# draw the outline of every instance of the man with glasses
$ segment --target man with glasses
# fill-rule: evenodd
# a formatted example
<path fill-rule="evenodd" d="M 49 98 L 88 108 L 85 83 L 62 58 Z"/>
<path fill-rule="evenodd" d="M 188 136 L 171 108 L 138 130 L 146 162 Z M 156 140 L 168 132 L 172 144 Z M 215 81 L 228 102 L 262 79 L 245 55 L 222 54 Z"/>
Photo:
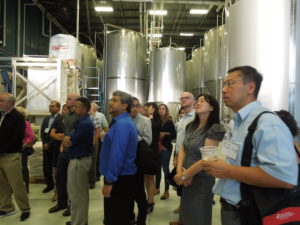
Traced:
<path fill-rule="evenodd" d="M 61 142 L 54 140 L 50 135 L 53 125 L 62 120 L 62 117 L 59 112 L 60 112 L 60 103 L 56 101 L 51 101 L 49 105 L 49 111 L 51 115 L 46 117 L 43 121 L 41 128 L 41 137 L 43 145 L 43 171 L 45 179 L 45 183 L 47 186 L 43 189 L 42 193 L 47 193 L 52 190 L 54 189 L 54 182 L 53 171 L 52 167 L 55 166 L 58 158 L 59 150 Z"/>
<path fill-rule="evenodd" d="M 147 208 L 147 203 L 146 194 L 144 186 L 144 175 L 138 168 L 137 177 L 137 183 L 135 195 L 135 200 L 137 204 L 138 208 L 138 212 L 137 221 L 135 224 L 134 205 L 134 201 L 132 202 L 131 209 L 131 224 L 144 225 L 146 224 Z M 139 100 L 135 97 L 133 97 L 133 103 L 131 111 L 131 116 L 136 126 L 138 134 L 138 142 L 141 141 L 145 141 L 149 147 L 152 141 L 152 137 L 151 120 L 148 118 L 140 114 L 141 108 Z"/>
<path fill-rule="evenodd" d="M 252 186 L 274 188 L 284 188 L 289 189 L 297 184 L 298 173 L 298 169 L 295 152 L 293 146 L 293 138 L 287 127 L 284 123 L 277 115 L 270 113 L 263 114 L 258 121 L 257 126 L 252 138 L 253 150 L 251 163 L 251 167 L 245 167 L 241 166 L 241 162 L 245 138 L 248 132 L 248 128 L 255 118 L 263 111 L 271 111 L 261 106 L 257 98 L 263 77 L 259 74 L 255 68 L 248 66 L 241 66 L 229 70 L 227 76 L 224 81 L 222 90 L 224 103 L 235 112 L 234 119 L 234 127 L 229 138 L 227 147 L 223 147 L 222 151 L 226 156 L 226 161 L 220 159 L 213 162 L 203 162 L 204 169 L 211 175 L 217 178 L 220 178 L 213 188 L 213 192 L 221 197 L 221 215 L 222 225 L 241 225 L 241 211 L 239 207 L 239 203 L 241 199 L 240 188 L 240 182 L 245 183 Z M 252 218 L 245 218 L 248 220 Z"/>

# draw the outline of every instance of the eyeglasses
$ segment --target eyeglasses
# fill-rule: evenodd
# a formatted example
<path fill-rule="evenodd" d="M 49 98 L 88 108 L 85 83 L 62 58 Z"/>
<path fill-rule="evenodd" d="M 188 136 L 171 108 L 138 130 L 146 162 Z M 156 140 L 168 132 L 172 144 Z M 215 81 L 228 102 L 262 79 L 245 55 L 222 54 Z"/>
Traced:
<path fill-rule="evenodd" d="M 186 100 L 191 98 L 189 97 L 191 96 L 185 96 L 187 97 L 182 97 L 178 99 L 181 101 Z"/>
<path fill-rule="evenodd" d="M 239 80 L 231 80 L 223 81 L 222 86 L 222 88 L 227 87 L 225 86 L 230 87 L 231 87 L 237 82 L 242 79 L 237 79 Z"/>
<path fill-rule="evenodd" d="M 132 107 L 134 107 L 139 108 L 140 106 L 140 104 L 133 104 Z"/>

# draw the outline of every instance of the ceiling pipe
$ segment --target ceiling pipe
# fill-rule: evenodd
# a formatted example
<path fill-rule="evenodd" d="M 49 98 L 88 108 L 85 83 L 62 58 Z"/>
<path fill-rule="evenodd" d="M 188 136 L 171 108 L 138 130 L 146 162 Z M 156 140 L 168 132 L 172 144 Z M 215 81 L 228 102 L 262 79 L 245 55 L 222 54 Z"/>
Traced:
<path fill-rule="evenodd" d="M 85 0 L 86 13 L 87 19 L 88 33 L 88 35 L 91 39 L 91 35 L 90 20 L 89 8 L 89 4 L 88 0 Z"/>
<path fill-rule="evenodd" d="M 37 1 L 39 0 L 32 0 L 33 3 L 46 15 L 48 19 L 56 25 L 62 32 L 67 34 L 69 33 L 55 18 L 46 10 L 42 4 Z"/>
<path fill-rule="evenodd" d="M 76 21 L 76 37 L 78 41 L 79 39 L 79 16 L 80 4 L 80 0 L 77 0 L 77 6 Z"/>
<path fill-rule="evenodd" d="M 142 1 L 139 5 L 139 17 L 140 29 L 140 33 L 142 33 L 143 27 L 142 28 L 143 23 L 142 19 L 143 13 L 143 5 Z"/>

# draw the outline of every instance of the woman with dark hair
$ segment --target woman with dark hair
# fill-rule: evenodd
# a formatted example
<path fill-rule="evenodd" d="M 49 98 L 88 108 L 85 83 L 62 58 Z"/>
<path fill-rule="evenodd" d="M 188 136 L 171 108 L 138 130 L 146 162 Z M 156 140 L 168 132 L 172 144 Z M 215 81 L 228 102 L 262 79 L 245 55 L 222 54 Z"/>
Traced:
<path fill-rule="evenodd" d="M 152 141 L 150 147 L 151 150 L 157 153 L 158 153 L 158 146 L 160 133 L 161 125 L 161 121 L 160 117 L 158 113 L 158 107 L 156 103 L 152 102 L 147 102 L 144 107 L 145 111 L 148 114 L 144 115 L 147 116 L 151 119 L 152 131 Z M 155 182 L 154 178 L 154 174 L 145 174 L 144 176 L 147 195 L 148 197 L 148 208 L 147 213 L 151 213 L 152 212 L 154 208 Z M 157 168 L 158 172 L 159 168 Z"/>
<path fill-rule="evenodd" d="M 212 213 L 213 197 L 212 188 L 215 182 L 215 178 L 209 176 L 206 172 L 202 170 L 201 162 L 202 156 L 199 148 L 205 146 L 218 146 L 219 142 L 223 139 L 225 132 L 224 128 L 220 125 L 219 116 L 219 105 L 216 99 L 209 95 L 202 94 L 196 98 L 195 111 L 195 119 L 186 127 L 186 133 L 182 148 L 181 148 L 178 156 L 177 169 L 177 174 L 174 178 L 178 185 L 183 185 L 180 207 L 180 223 L 187 225 L 210 225 L 212 221 Z"/>
<path fill-rule="evenodd" d="M 161 126 L 159 144 L 159 150 L 161 158 L 161 165 L 158 172 L 156 176 L 156 192 L 159 192 L 160 188 L 161 174 L 161 168 L 162 166 L 164 172 L 165 188 L 164 192 L 160 199 L 163 200 L 167 199 L 169 196 L 169 184 L 167 180 L 167 176 L 168 177 L 170 173 L 169 169 L 169 165 L 173 147 L 171 141 L 176 138 L 176 132 L 175 127 L 173 122 L 170 118 L 169 110 L 166 104 L 160 104 L 159 107 L 159 112 L 160 118 L 162 122 Z"/>
<path fill-rule="evenodd" d="M 290 131 L 293 137 L 296 137 L 298 134 L 298 130 L 297 123 L 292 114 L 285 110 L 281 110 L 279 111 L 275 111 L 275 112 L 283 121 L 286 124 Z M 298 159 L 298 164 L 300 164 L 300 145 L 298 142 L 294 141 L 295 150 L 297 151 Z M 298 179 L 298 183 L 300 179 L 300 173 L 299 174 Z M 300 167 L 299 168 L 299 172 L 300 172 Z"/>

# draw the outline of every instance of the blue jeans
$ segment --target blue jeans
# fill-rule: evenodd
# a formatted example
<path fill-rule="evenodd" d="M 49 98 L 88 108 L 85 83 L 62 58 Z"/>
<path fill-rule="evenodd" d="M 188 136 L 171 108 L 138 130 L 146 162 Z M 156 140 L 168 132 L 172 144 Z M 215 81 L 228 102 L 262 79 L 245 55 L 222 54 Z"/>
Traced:
<path fill-rule="evenodd" d="M 170 173 L 169 166 L 171 155 L 171 151 L 167 150 L 164 150 L 160 152 L 161 158 L 161 166 L 164 172 L 165 184 L 165 191 L 168 191 L 169 189 L 169 184 L 167 180 L 167 176 L 168 177 Z M 156 188 L 158 189 L 160 188 L 161 174 L 161 168 L 158 173 L 156 175 Z"/>

